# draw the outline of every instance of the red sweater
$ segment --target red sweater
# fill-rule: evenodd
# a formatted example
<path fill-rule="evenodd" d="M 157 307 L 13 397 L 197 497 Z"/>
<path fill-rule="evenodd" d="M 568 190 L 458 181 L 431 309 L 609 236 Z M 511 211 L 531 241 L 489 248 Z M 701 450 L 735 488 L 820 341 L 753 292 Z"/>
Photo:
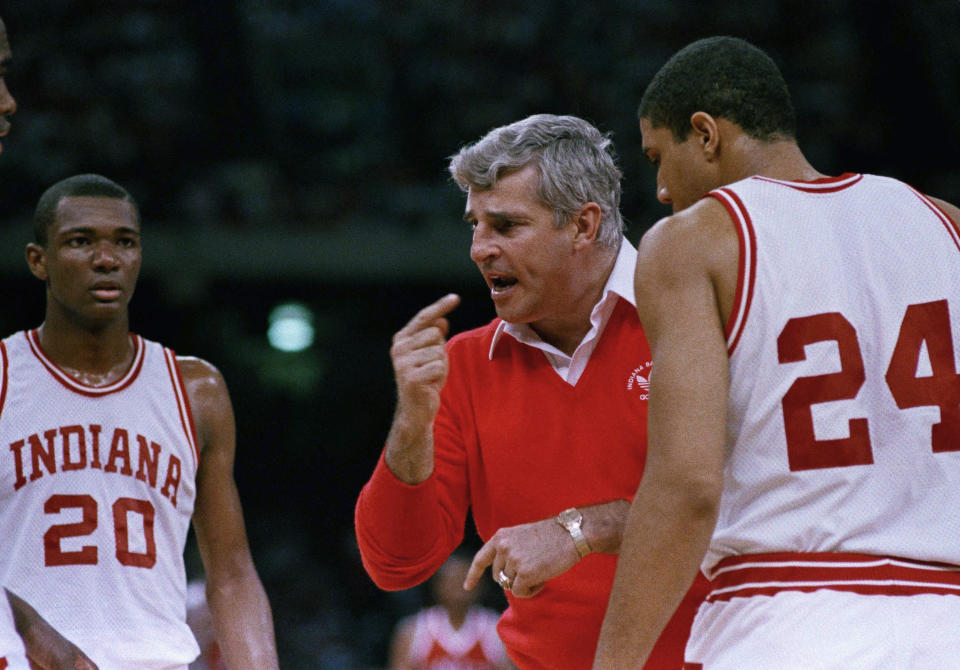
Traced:
<path fill-rule="evenodd" d="M 497 529 L 548 518 L 571 506 L 588 506 L 617 499 L 632 499 L 642 474 L 646 450 L 647 387 L 651 355 L 633 306 L 620 299 L 577 385 L 569 386 L 553 369 L 542 352 L 504 334 L 489 360 L 490 343 L 499 320 L 453 337 L 448 344 L 450 371 L 435 424 L 435 470 L 427 481 L 411 487 L 395 478 L 381 459 L 357 501 L 355 525 L 364 566 L 375 582 L 384 589 L 407 589 L 427 579 L 462 541 L 467 511 L 471 510 L 480 536 L 486 541 Z M 590 669 L 615 570 L 617 556 L 593 553 L 553 580 L 534 598 L 520 599 L 507 592 L 509 606 L 499 625 L 499 632 L 514 662 L 524 670 Z M 705 584 L 698 581 L 658 644 L 646 668 L 680 668 L 683 648 L 695 610 L 706 591 Z"/>

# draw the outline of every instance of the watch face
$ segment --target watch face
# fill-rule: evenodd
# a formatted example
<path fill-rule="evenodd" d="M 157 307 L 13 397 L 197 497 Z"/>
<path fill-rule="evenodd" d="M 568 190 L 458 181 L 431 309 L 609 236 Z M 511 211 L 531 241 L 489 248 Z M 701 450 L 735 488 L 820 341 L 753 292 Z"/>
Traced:
<path fill-rule="evenodd" d="M 574 509 L 567 509 L 560 513 L 558 517 L 559 521 L 566 526 L 567 525 L 574 525 L 579 523 L 582 519 L 582 517 L 578 510 Z"/>

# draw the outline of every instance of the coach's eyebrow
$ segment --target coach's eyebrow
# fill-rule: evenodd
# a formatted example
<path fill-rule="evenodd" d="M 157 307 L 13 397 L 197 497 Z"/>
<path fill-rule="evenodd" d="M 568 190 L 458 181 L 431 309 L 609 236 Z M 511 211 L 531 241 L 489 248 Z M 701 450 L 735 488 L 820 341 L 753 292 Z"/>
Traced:
<path fill-rule="evenodd" d="M 486 212 L 485 217 L 493 221 L 502 223 L 503 222 L 518 220 L 524 220 L 525 218 L 522 214 L 514 213 L 507 211 L 495 211 L 491 212 Z M 476 221 L 476 217 L 472 211 L 467 211 L 463 216 L 463 220 L 468 223 L 472 224 Z"/>

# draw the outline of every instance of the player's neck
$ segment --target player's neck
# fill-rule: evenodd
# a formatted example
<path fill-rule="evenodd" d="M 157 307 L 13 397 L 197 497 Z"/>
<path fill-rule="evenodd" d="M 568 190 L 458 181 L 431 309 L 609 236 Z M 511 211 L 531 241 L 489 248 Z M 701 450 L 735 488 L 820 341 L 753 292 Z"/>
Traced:
<path fill-rule="evenodd" d="M 785 181 L 812 181 L 827 176 L 814 169 L 804 155 L 795 141 L 789 140 L 766 142 L 755 140 L 748 140 L 749 145 L 741 154 L 740 164 L 737 168 L 738 173 L 733 181 L 755 175 L 759 175 Z"/>
<path fill-rule="evenodd" d="M 459 608 L 447 607 L 446 610 L 449 622 L 451 626 L 454 630 L 459 630 L 465 622 L 468 612 L 468 608 Z"/>
<path fill-rule="evenodd" d="M 48 313 L 45 321 L 38 329 L 40 344 L 46 356 L 59 367 L 82 383 L 94 386 L 109 384 L 123 376 L 129 368 L 134 356 L 134 349 L 126 318 L 95 329 L 82 327 L 67 320 L 59 319 Z"/>

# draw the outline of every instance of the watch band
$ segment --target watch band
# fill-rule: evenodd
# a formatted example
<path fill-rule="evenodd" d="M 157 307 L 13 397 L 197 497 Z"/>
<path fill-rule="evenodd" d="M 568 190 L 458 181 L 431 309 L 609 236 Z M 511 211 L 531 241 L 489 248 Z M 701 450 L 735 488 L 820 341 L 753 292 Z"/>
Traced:
<path fill-rule="evenodd" d="M 581 529 L 582 521 L 582 514 L 575 508 L 570 508 L 560 513 L 556 518 L 557 523 L 567 530 L 573 540 L 578 553 L 581 558 L 589 555 L 592 551 Z"/>

